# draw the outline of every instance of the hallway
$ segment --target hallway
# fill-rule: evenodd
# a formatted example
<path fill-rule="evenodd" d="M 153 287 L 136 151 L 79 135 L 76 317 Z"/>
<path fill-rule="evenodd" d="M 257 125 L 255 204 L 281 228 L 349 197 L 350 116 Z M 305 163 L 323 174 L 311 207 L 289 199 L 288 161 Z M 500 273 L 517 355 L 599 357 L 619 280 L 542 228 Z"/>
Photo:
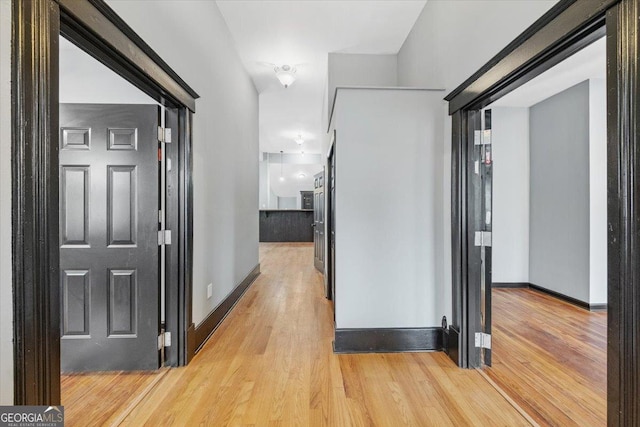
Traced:
<path fill-rule="evenodd" d="M 213 336 L 188 367 L 169 370 L 161 381 L 124 420 L 123 425 L 133 426 L 148 425 L 283 425 L 287 426 L 364 425 L 390 426 L 401 425 L 492 425 L 515 426 L 529 424 L 476 371 L 459 369 L 442 353 L 335 355 L 332 351 L 332 314 L 330 304 L 322 295 L 322 276 L 313 268 L 313 246 L 309 244 L 271 243 L 260 246 L 262 273 Z M 82 425 L 90 425 L 91 421 L 83 420 Z"/>

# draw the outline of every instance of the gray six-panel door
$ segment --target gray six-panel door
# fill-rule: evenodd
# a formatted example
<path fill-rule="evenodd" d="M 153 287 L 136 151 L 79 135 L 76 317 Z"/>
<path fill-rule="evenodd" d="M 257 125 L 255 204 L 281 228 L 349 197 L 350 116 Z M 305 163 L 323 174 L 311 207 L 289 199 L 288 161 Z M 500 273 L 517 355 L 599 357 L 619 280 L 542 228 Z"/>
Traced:
<path fill-rule="evenodd" d="M 63 372 L 119 370 L 153 370 L 159 367 L 157 341 L 159 326 L 158 242 L 158 144 L 157 139 L 158 107 L 154 105 L 122 105 L 60 104 L 60 260 L 61 282 L 61 367 Z"/>

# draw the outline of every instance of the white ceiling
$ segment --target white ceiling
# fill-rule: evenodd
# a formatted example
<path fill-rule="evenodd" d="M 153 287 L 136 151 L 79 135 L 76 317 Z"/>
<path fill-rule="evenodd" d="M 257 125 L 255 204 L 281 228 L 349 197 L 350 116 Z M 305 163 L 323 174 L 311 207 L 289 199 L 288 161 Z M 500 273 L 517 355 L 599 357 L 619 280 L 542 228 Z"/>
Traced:
<path fill-rule="evenodd" d="M 586 80 L 596 78 L 606 79 L 606 39 L 603 37 L 530 81 L 494 102 L 490 107 L 530 107 L 560 92 Z"/>
<path fill-rule="evenodd" d="M 322 115 L 326 108 L 324 101 L 326 90 L 328 52 L 383 54 L 394 54 L 398 52 L 427 0 L 406 1 L 402 0 L 372 1 L 361 0 L 349 1 L 326 1 L 308 0 L 286 1 L 219 0 L 217 3 L 235 41 L 238 52 L 260 95 L 259 128 L 260 152 L 295 152 L 320 153 L 322 140 L 327 132 L 322 125 Z M 273 70 L 274 65 L 293 64 L 297 69 L 296 80 L 287 90 L 279 83 Z M 300 133 L 306 142 L 300 148 L 293 140 Z"/>

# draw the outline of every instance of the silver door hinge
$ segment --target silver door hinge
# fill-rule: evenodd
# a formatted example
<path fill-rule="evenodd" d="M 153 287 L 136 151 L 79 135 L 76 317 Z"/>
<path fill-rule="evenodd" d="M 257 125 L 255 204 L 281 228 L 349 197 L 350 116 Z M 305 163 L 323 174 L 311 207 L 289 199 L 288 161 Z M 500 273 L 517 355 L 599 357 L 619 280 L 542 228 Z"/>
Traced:
<path fill-rule="evenodd" d="M 171 128 L 166 128 L 158 127 L 158 140 L 159 142 L 170 143 L 172 142 L 171 132 Z"/>
<path fill-rule="evenodd" d="M 492 141 L 492 131 L 491 129 L 487 129 L 482 132 L 482 144 L 485 145 L 491 145 Z"/>
<path fill-rule="evenodd" d="M 158 245 L 170 245 L 171 243 L 171 230 L 159 230 L 158 233 Z"/>
<path fill-rule="evenodd" d="M 492 141 L 492 133 L 491 129 L 486 129 L 488 130 L 475 130 L 474 133 L 474 145 L 491 145 Z"/>
<path fill-rule="evenodd" d="M 158 335 L 158 350 L 160 350 L 165 347 L 170 347 L 171 345 L 171 332 L 165 332 Z"/>
<path fill-rule="evenodd" d="M 476 332 L 478 333 L 475 333 L 475 347 L 478 348 L 491 349 L 491 335 L 489 334 L 484 333 L 480 332 Z"/>
<path fill-rule="evenodd" d="M 475 235 L 475 246 L 486 247 L 491 247 L 492 245 L 492 234 L 491 232 L 483 231 L 476 231 L 474 237 Z"/>

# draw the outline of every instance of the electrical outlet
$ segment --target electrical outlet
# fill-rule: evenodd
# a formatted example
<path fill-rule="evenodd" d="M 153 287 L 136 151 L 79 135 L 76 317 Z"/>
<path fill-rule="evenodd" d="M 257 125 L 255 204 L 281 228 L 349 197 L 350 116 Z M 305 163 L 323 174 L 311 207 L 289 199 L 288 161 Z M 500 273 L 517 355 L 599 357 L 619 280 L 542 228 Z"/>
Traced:
<path fill-rule="evenodd" d="M 213 285 L 211 282 L 207 287 L 207 299 L 210 299 L 212 297 L 213 291 Z"/>

